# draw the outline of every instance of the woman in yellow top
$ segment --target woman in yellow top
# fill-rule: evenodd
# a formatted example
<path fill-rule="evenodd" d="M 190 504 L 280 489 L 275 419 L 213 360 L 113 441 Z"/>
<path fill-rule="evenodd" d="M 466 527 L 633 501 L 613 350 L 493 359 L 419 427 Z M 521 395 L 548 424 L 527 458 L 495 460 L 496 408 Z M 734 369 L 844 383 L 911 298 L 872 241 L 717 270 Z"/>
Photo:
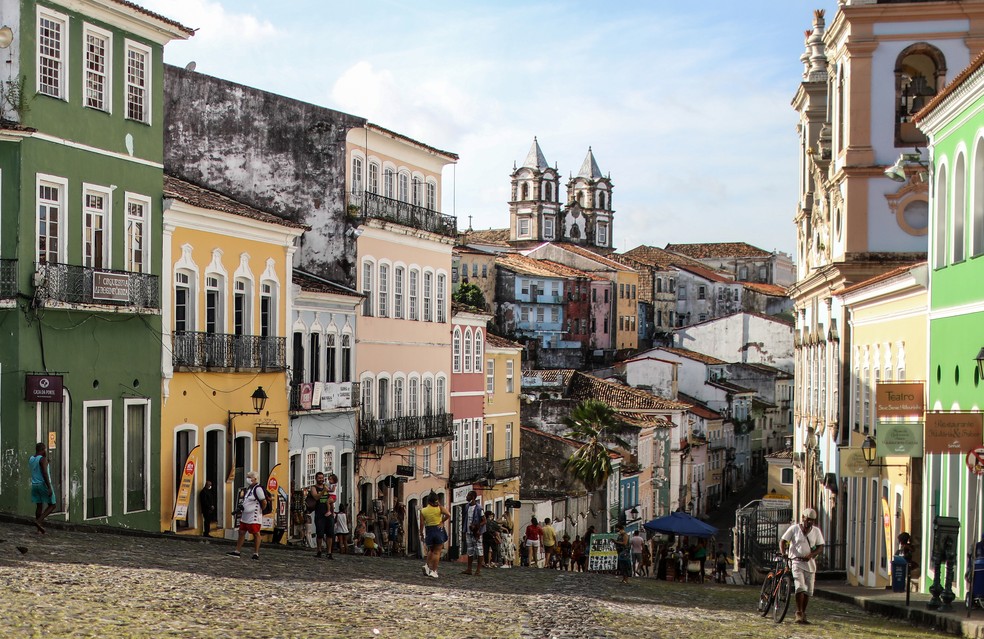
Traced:
<path fill-rule="evenodd" d="M 434 578 L 438 577 L 437 569 L 444 544 L 448 538 L 443 523 L 451 518 L 450 512 L 440 503 L 437 493 L 431 492 L 426 499 L 428 505 L 420 510 L 420 537 L 427 548 L 426 561 L 423 567 L 424 574 Z"/>

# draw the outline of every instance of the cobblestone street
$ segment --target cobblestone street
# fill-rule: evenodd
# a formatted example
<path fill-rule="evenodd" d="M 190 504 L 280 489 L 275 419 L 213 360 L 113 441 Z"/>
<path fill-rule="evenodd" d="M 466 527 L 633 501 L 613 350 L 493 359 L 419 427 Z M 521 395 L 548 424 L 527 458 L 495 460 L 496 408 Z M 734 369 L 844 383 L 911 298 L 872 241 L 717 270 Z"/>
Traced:
<path fill-rule="evenodd" d="M 925 637 L 932 632 L 868 614 L 852 606 L 817 599 L 811 602 L 812 626 L 777 625 L 754 614 L 755 590 L 747 587 L 669 583 L 639 578 L 624 586 L 613 576 L 524 569 L 489 570 L 477 577 L 460 574 L 462 564 L 442 563 L 439 580 L 423 576 L 420 561 L 338 556 L 334 560 L 316 559 L 311 551 L 262 549 L 260 562 L 226 556 L 227 544 L 56 530 L 41 538 L 25 525 L 0 522 L 0 578 L 5 587 L 0 615 L 6 637 L 346 637 L 550 638 L 589 637 L 831 637 Z"/>

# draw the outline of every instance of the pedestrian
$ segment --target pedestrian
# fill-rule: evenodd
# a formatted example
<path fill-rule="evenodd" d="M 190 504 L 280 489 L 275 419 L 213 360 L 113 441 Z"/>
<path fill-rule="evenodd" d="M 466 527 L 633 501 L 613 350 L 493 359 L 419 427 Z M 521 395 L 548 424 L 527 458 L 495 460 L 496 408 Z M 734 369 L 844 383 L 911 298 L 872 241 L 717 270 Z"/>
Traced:
<path fill-rule="evenodd" d="M 584 570 L 584 563 L 586 558 L 585 551 L 585 543 L 580 535 L 576 535 L 575 539 L 572 543 L 572 550 L 573 570 L 583 572 Z"/>
<path fill-rule="evenodd" d="M 542 532 L 542 537 L 541 541 L 543 549 L 544 561 L 544 567 L 551 568 L 555 552 L 557 540 L 556 536 L 556 532 L 551 523 L 550 518 L 545 518 L 541 528 Z"/>
<path fill-rule="evenodd" d="M 704 583 L 707 554 L 706 542 L 704 540 L 700 540 L 692 557 L 699 563 L 699 575 L 698 579 L 699 583 Z"/>
<path fill-rule="evenodd" d="M 466 495 L 467 503 L 465 521 L 467 525 L 466 539 L 467 567 L 462 573 L 480 575 L 483 559 L 483 536 L 487 529 L 485 513 L 477 499 L 477 492 L 473 490 Z M 474 574 L 472 567 L 474 561 L 475 565 Z"/>
<path fill-rule="evenodd" d="M 645 539 L 640 535 L 640 531 L 636 530 L 630 539 L 631 558 L 632 564 L 633 574 L 641 574 L 641 569 L 643 549 L 645 545 Z"/>
<path fill-rule="evenodd" d="M 621 583 L 628 583 L 628 580 L 632 573 L 632 563 L 630 538 L 622 525 L 617 525 L 615 530 L 617 535 L 614 543 L 617 551 L 617 572 L 621 577 Z"/>
<path fill-rule="evenodd" d="M 715 557 L 715 581 L 718 583 L 726 583 L 727 579 L 727 557 L 722 544 L 718 544 L 717 551 Z"/>
<path fill-rule="evenodd" d="M 427 550 L 426 559 L 422 569 L 425 575 L 434 578 L 438 578 L 438 564 L 444 544 L 448 538 L 444 524 L 452 516 L 440 502 L 436 493 L 432 492 L 427 496 L 426 505 L 420 512 L 420 537 Z"/>
<path fill-rule="evenodd" d="M 202 535 L 210 538 L 210 532 L 211 524 L 217 520 L 216 505 L 216 493 L 211 480 L 206 479 L 205 483 L 199 494 L 199 505 L 201 512 L 203 523 Z"/>
<path fill-rule="evenodd" d="M 560 561 L 560 568 L 564 571 L 572 571 L 572 562 L 573 546 L 570 540 L 570 536 L 565 533 L 559 545 Z"/>
<path fill-rule="evenodd" d="M 335 529 L 336 545 L 342 554 L 348 554 L 348 542 L 349 534 L 348 519 L 345 504 L 339 506 L 338 511 L 335 517 Z"/>
<path fill-rule="evenodd" d="M 262 516 L 262 512 L 266 505 L 267 496 L 263 488 L 258 485 L 258 474 L 254 471 L 249 471 L 246 476 L 247 484 L 244 494 L 236 550 L 226 553 L 231 556 L 240 557 L 246 534 L 249 533 L 253 536 L 254 548 L 252 559 L 259 560 L 259 551 L 261 542 L 260 535 Z"/>
<path fill-rule="evenodd" d="M 326 476 L 322 471 L 315 474 L 315 484 L 309 488 L 309 496 L 315 500 L 315 508 L 313 512 L 317 547 L 316 557 L 323 557 L 323 547 L 327 546 L 327 557 L 332 560 L 333 538 L 334 531 L 329 531 L 329 523 L 334 524 L 334 518 L 329 522 L 329 517 L 332 507 L 330 487 L 326 482 Z"/>
<path fill-rule="evenodd" d="M 501 529 L 491 510 L 486 510 L 485 514 L 486 524 L 486 529 L 482 539 L 484 551 L 484 567 L 488 568 L 496 566 L 501 560 L 499 548 Z"/>
<path fill-rule="evenodd" d="M 36 504 L 35 513 L 35 525 L 39 534 L 45 534 L 46 530 L 43 526 L 44 521 L 56 508 L 56 498 L 50 476 L 50 471 L 47 459 L 47 452 L 45 444 L 38 442 L 36 446 L 35 455 L 29 458 L 29 465 L 31 472 L 31 493 L 32 503 Z"/>
<path fill-rule="evenodd" d="M 520 567 L 530 567 L 530 549 L 526 535 L 524 534 L 521 539 L 521 542 L 519 550 L 520 558 Z"/>
<path fill-rule="evenodd" d="M 325 482 L 328 492 L 328 510 L 335 513 L 335 505 L 338 500 L 338 476 L 331 472 L 326 478 Z"/>
<path fill-rule="evenodd" d="M 650 577 L 650 570 L 652 563 L 652 553 L 650 548 L 650 544 L 647 543 L 643 545 L 641 564 L 641 571 L 640 569 L 641 576 Z"/>
<path fill-rule="evenodd" d="M 782 536 L 780 543 L 780 552 L 784 554 L 788 553 L 792 560 L 792 573 L 795 584 L 797 609 L 795 622 L 801 624 L 810 624 L 805 615 L 809 599 L 813 595 L 816 569 L 815 558 L 822 553 L 824 544 L 823 534 L 816 525 L 817 513 L 813 508 L 806 508 L 801 515 L 801 523 L 790 526 Z"/>
<path fill-rule="evenodd" d="M 531 517 L 531 522 L 526 528 L 525 534 L 526 540 L 526 544 L 529 550 L 529 566 L 537 566 L 539 561 L 539 551 L 542 532 L 536 517 Z"/>

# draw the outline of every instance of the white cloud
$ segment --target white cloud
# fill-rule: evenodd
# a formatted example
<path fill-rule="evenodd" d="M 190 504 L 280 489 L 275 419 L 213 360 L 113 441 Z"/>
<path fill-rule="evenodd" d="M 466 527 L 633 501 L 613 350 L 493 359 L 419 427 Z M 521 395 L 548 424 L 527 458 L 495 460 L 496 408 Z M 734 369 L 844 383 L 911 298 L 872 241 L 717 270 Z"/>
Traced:
<path fill-rule="evenodd" d="M 227 10 L 221 3 L 213 0 L 140 0 L 141 6 L 197 30 L 192 39 L 198 48 L 206 48 L 214 50 L 224 50 L 244 48 L 261 51 L 264 43 L 281 34 L 270 20 L 255 15 Z"/>

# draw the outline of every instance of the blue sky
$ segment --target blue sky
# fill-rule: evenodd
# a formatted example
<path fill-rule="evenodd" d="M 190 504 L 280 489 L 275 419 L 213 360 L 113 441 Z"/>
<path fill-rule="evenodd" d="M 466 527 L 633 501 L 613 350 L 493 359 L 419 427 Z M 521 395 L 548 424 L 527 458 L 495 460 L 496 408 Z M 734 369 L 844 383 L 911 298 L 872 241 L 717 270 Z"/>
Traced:
<path fill-rule="evenodd" d="M 545 2 L 375 1 L 348 3 L 319 0 L 142 0 L 140 4 L 199 30 L 191 41 L 168 44 L 164 60 L 181 67 L 193 60 L 200 72 L 351 113 L 461 156 L 457 166 L 445 169 L 443 211 L 459 216 L 459 227 L 496 228 L 508 226 L 509 173 L 525 156 L 535 134 L 550 165 L 556 164 L 564 178 L 579 168 L 589 146 L 614 184 L 614 244 L 621 251 L 643 243 L 742 241 L 791 253 L 796 239 L 792 219 L 796 203 L 796 115 L 789 105 L 802 72 L 803 31 L 810 28 L 813 8 L 826 8 L 828 25 L 836 7 L 835 0 L 771 0 L 680 2 Z"/>

